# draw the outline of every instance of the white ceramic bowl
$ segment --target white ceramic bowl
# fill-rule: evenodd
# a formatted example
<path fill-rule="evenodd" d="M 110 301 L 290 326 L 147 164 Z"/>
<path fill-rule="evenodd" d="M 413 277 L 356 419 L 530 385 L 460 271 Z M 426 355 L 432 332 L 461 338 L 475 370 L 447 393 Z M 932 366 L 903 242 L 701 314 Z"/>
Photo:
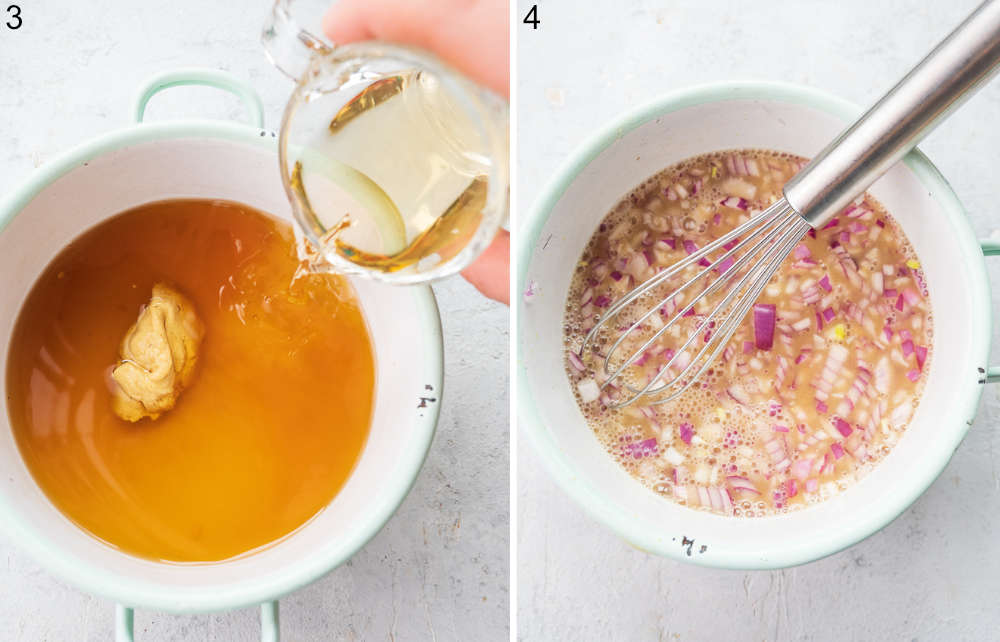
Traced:
<path fill-rule="evenodd" d="M 405 496 L 417 476 L 433 436 L 442 390 L 442 338 L 436 303 L 428 286 L 403 288 L 353 279 L 372 338 L 376 356 L 375 404 L 370 435 L 354 471 L 335 499 L 307 524 L 268 548 L 235 560 L 209 564 L 180 565 L 151 562 L 119 552 L 77 528 L 50 503 L 26 468 L 7 423 L 6 396 L 0 397 L 0 471 L 0 523 L 17 543 L 55 574 L 87 591 L 125 604 L 175 612 L 216 611 L 269 602 L 320 577 L 350 557 L 382 527 Z M 213 121 L 188 121 L 138 125 L 108 134 L 69 152 L 38 170 L 0 206 L 0 336 L 5 337 L 0 389 L 6 390 L 6 348 L 21 303 L 48 262 L 74 238 L 106 218 L 143 203 L 177 197 L 219 198 L 241 202 L 285 219 L 292 215 L 279 177 L 275 134 L 260 127 Z M 243 96 L 258 120 L 260 112 L 251 91 L 226 75 L 187 70 L 154 79 L 139 99 L 142 104 L 159 87 L 190 82 L 220 86 Z M 277 640 L 276 608 L 270 603 L 262 612 L 265 639 Z M 131 639 L 131 610 L 119 611 L 119 639 Z"/>
<path fill-rule="evenodd" d="M 519 237 L 519 284 L 534 289 L 535 295 L 519 302 L 517 340 L 520 425 L 561 487 L 586 510 L 640 549 L 702 565 L 733 568 L 776 568 L 807 562 L 836 552 L 879 530 L 909 506 L 939 475 L 972 422 L 984 382 L 998 374 L 987 370 L 991 310 L 983 252 L 996 253 L 996 245 L 976 243 L 959 201 L 939 173 L 921 153 L 913 152 L 870 189 L 902 225 L 925 268 L 934 316 L 933 357 L 924 396 L 903 439 L 874 471 L 843 493 L 823 503 L 785 515 L 744 521 L 692 510 L 659 497 L 626 473 L 602 448 L 582 417 L 565 374 L 561 332 L 564 304 L 574 265 L 598 223 L 619 199 L 642 180 L 683 159 L 708 152 L 744 148 L 764 148 L 812 157 L 861 111 L 853 105 L 811 89 L 775 83 L 729 83 L 672 93 L 616 120 L 583 145 L 557 173 L 521 226 Z"/>

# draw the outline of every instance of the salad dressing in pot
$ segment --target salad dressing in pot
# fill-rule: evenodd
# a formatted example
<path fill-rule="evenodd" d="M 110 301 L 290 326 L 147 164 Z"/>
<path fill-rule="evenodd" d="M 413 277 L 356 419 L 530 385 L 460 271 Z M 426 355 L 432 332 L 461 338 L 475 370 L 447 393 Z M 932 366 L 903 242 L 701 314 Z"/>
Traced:
<path fill-rule="evenodd" d="M 368 330 L 353 289 L 344 277 L 326 274 L 295 275 L 299 264 L 291 226 L 246 206 L 224 201 L 176 200 L 146 204 L 105 221 L 71 242 L 49 265 L 25 300 L 13 333 L 7 367 L 9 420 L 26 465 L 49 500 L 77 525 L 113 546 L 140 557 L 177 562 L 205 562 L 228 559 L 272 543 L 302 526 L 334 498 L 352 471 L 367 440 L 374 399 L 374 355 Z M 113 413 L 111 371 L 119 362 L 119 345 L 158 282 L 166 282 L 191 302 L 205 328 L 192 378 L 174 406 L 155 419 L 126 422 Z"/>

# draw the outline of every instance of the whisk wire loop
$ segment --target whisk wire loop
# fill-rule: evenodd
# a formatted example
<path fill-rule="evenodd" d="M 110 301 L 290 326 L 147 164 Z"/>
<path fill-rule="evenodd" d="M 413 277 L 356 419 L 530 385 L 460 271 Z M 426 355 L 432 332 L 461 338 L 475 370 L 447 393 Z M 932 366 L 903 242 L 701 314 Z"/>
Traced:
<path fill-rule="evenodd" d="M 610 386 L 627 392 L 622 399 L 609 402 L 609 408 L 620 408 L 648 396 L 659 396 L 647 402 L 652 405 L 667 403 L 689 389 L 705 372 L 725 348 L 738 327 L 781 263 L 811 226 L 782 198 L 766 210 L 648 279 L 613 303 L 586 335 L 578 355 L 584 360 L 587 349 L 611 322 L 654 289 L 696 264 L 705 265 L 697 274 L 669 292 L 627 325 L 604 355 L 593 353 L 603 358 L 603 375 L 602 390 Z M 699 305 L 726 285 L 730 286 L 717 303 L 700 320 L 695 331 L 641 387 L 631 384 L 623 375 L 667 332 L 685 316 L 690 316 Z M 680 295 L 711 277 L 713 272 L 718 272 L 718 278 L 708 283 L 685 304 L 675 305 L 672 316 L 635 350 L 619 363 L 613 358 L 624 343 L 646 327 L 647 322 L 655 314 L 666 316 L 665 310 Z M 683 354 L 687 360 L 678 374 L 663 382 L 665 376 Z M 689 349 L 698 338 L 703 338 L 703 345 L 692 358 L 686 355 Z M 723 269 L 727 260 L 732 263 Z"/>

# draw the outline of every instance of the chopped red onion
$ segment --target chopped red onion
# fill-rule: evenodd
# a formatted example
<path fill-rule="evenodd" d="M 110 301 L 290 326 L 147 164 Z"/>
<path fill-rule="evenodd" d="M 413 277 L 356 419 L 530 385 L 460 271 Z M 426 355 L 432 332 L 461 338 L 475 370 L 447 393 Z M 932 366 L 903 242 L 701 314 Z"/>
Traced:
<path fill-rule="evenodd" d="M 875 272 L 872 276 L 872 284 L 875 291 L 879 294 L 883 294 L 884 289 L 884 275 L 880 272 Z"/>
<path fill-rule="evenodd" d="M 527 302 L 535 296 L 537 295 L 538 288 L 537 283 L 533 280 L 529 280 L 526 288 L 523 294 L 524 300 Z"/>
<path fill-rule="evenodd" d="M 650 262 L 644 253 L 636 253 L 631 258 L 626 266 L 625 271 L 632 275 L 637 281 L 642 280 L 645 273 L 651 264 Z"/>
<path fill-rule="evenodd" d="M 921 373 L 919 369 L 913 369 L 908 371 L 906 375 L 908 379 L 912 382 L 916 382 L 919 378 Z"/>
<path fill-rule="evenodd" d="M 831 452 L 832 452 L 834 457 L 839 460 L 844 454 L 844 450 L 839 442 L 834 442 L 830 447 Z"/>
<path fill-rule="evenodd" d="M 746 391 L 740 385 L 735 384 L 727 387 L 727 393 L 733 400 L 742 405 L 747 405 L 751 401 Z"/>
<path fill-rule="evenodd" d="M 684 248 L 688 255 L 693 254 L 699 250 L 698 246 L 691 240 L 685 239 L 683 243 Z M 707 267 L 711 266 L 711 263 L 703 256 L 697 263 L 702 266 Z"/>
<path fill-rule="evenodd" d="M 834 419 L 835 427 L 840 434 L 845 437 L 848 437 L 853 431 L 849 424 L 846 421 L 839 417 Z"/>
<path fill-rule="evenodd" d="M 585 404 L 596 400 L 601 396 L 601 392 L 599 386 L 593 378 L 586 378 L 577 383 L 577 388 L 581 399 Z"/>
<path fill-rule="evenodd" d="M 820 279 L 819 284 L 822 288 L 828 292 L 832 292 L 832 286 L 829 279 L 829 275 L 824 275 L 822 279 Z"/>
<path fill-rule="evenodd" d="M 755 486 L 748 478 L 740 476 L 727 476 L 726 480 L 734 490 L 745 491 L 754 493 L 758 495 L 760 494 L 758 490 Z"/>
<path fill-rule="evenodd" d="M 687 422 L 685 422 L 680 424 L 679 429 L 679 435 L 681 439 L 685 443 L 689 445 L 694 434 L 694 429 L 693 425 Z"/>
<path fill-rule="evenodd" d="M 725 274 L 729 269 L 733 267 L 735 260 L 732 256 L 729 256 L 715 264 L 715 268 L 720 275 Z"/>
<path fill-rule="evenodd" d="M 776 306 L 773 304 L 755 304 L 753 309 L 755 338 L 755 344 L 758 349 L 769 350 L 773 347 L 773 337 L 776 318 Z"/>
<path fill-rule="evenodd" d="M 748 208 L 748 204 L 746 200 L 741 197 L 731 196 L 720 201 L 720 205 L 727 207 L 746 211 Z"/>
<path fill-rule="evenodd" d="M 580 357 L 573 351 L 568 351 L 568 359 L 571 364 L 576 370 L 581 372 L 585 371 L 585 366 Z"/>
<path fill-rule="evenodd" d="M 791 474 L 798 479 L 803 480 L 808 476 L 811 471 L 813 462 L 811 458 L 803 458 L 795 461 L 791 467 Z"/>
<path fill-rule="evenodd" d="M 654 437 L 642 441 L 626 443 L 623 447 L 626 455 L 629 455 L 635 459 L 639 459 L 645 457 L 655 454 L 657 449 L 657 441 Z"/>

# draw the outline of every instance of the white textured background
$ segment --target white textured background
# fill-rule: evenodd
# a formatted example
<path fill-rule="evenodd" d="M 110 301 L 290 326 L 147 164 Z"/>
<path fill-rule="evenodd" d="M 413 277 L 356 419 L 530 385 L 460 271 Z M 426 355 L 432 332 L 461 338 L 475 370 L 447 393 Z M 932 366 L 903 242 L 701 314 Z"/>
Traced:
<path fill-rule="evenodd" d="M 281 601 L 282 638 L 289 641 L 368 640 L 506 640 L 508 635 L 508 314 L 506 308 L 487 302 L 462 280 L 452 279 L 435 286 L 443 318 L 446 358 L 445 396 L 437 436 L 415 487 L 389 524 L 352 560 L 318 582 Z M 152 73 L 179 66 L 195 65 L 229 70 L 254 84 L 264 100 L 268 127 L 276 127 L 291 84 L 268 64 L 258 43 L 258 33 L 270 3 L 185 0 L 130 2 L 126 0 L 20 0 L 25 26 L 12 32 L 0 25 L 0 191 L 9 190 L 48 158 L 96 135 L 125 125 L 136 84 Z M 100 641 L 112 639 L 113 604 L 63 585 L 0 535 L 0 641 Z M 258 634 L 257 613 L 253 610 L 188 617 L 136 611 L 137 641 L 255 640 Z M 241 109 L 229 95 L 202 88 L 171 91 L 152 100 L 149 119 L 177 116 L 240 117 Z"/>
<path fill-rule="evenodd" d="M 777 572 L 733 572 L 703 569 L 651 556 L 630 547 L 588 516 L 556 487 L 523 437 L 518 460 L 518 636 L 525 641 L 594 640 L 771 641 L 1000 640 L 1000 486 L 998 475 L 1000 405 L 995 388 L 986 390 L 977 420 L 945 472 L 916 504 L 880 533 L 842 553 L 813 564 Z M 544 182 L 577 144 L 615 115 L 662 92 L 704 82 L 731 79 L 783 80 L 818 87 L 862 104 L 871 104 L 977 4 L 977 0 L 810 0 L 693 0 L 609 2 L 541 1 L 539 30 L 518 23 L 519 201 L 522 212 L 535 200 Z M 921 146 L 949 180 L 968 209 L 976 232 L 986 237 L 1000 227 L 1000 79 L 970 101 Z M 1000 283 L 1000 265 L 991 260 L 993 283 Z M 522 17 L 533 2 L 519 1 Z"/>

